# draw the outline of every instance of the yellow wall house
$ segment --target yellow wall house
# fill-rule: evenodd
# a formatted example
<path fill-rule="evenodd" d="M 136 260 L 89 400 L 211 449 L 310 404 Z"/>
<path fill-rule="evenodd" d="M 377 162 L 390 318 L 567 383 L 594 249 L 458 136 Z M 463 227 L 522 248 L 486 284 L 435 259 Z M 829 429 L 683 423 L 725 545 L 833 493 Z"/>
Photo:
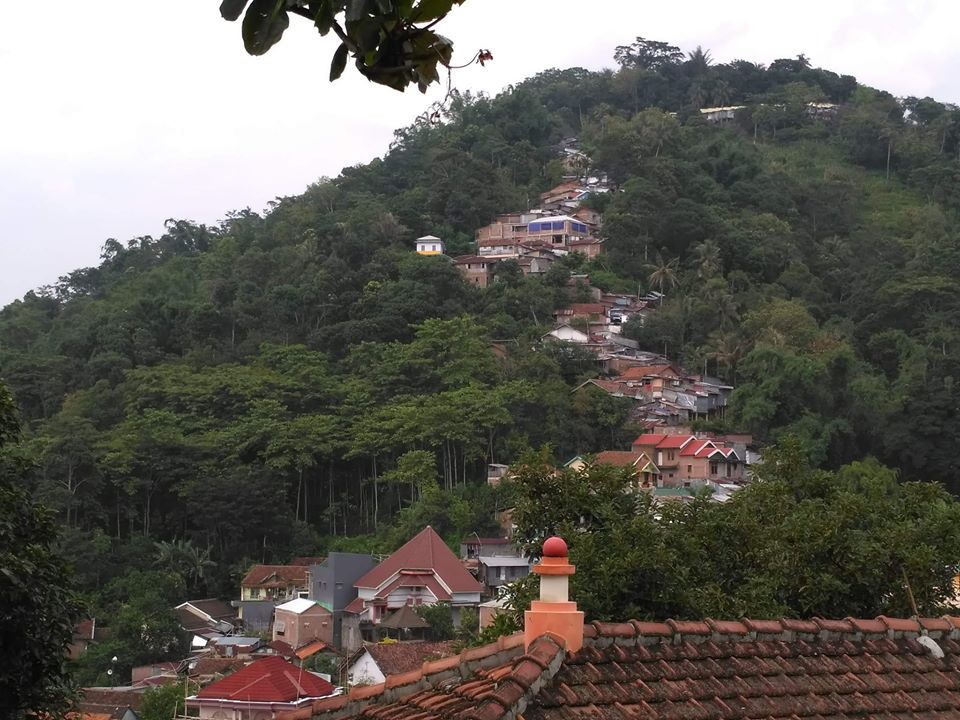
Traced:
<path fill-rule="evenodd" d="M 441 239 L 432 235 L 427 235 L 416 239 L 416 253 L 423 255 L 439 255 L 444 253 L 444 245 Z"/>

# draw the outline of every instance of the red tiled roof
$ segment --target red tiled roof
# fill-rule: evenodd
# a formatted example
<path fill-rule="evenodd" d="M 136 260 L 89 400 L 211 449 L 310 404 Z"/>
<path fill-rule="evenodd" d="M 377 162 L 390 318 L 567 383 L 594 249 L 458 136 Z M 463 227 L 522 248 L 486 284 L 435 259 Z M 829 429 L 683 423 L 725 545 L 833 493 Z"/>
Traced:
<path fill-rule="evenodd" d="M 711 441 L 704 439 L 698 439 L 692 442 L 691 442 L 685 446 L 680 454 L 683 456 L 698 456 L 698 453 L 705 448 L 710 449 L 714 449 L 716 446 Z"/>
<path fill-rule="evenodd" d="M 303 645 L 296 650 L 295 655 L 298 658 L 302 660 L 310 657 L 317 653 L 322 651 L 328 647 L 328 645 L 320 640 L 316 640 Z"/>
<path fill-rule="evenodd" d="M 189 675 L 192 677 L 205 677 L 233 672 L 243 667 L 246 663 L 244 659 L 212 656 L 205 656 L 197 659 L 193 666 L 189 668 Z"/>
<path fill-rule="evenodd" d="M 332 694 L 334 689 L 330 683 L 314 675 L 279 657 L 274 656 L 259 659 L 234 673 L 200 690 L 197 694 L 197 698 L 259 702 L 290 702 L 305 697 L 323 697 Z"/>
<path fill-rule="evenodd" d="M 658 449 L 674 449 L 683 448 L 689 442 L 696 442 L 696 437 L 685 435 L 674 435 L 665 437 L 656 447 Z"/>
<path fill-rule="evenodd" d="M 242 587 L 285 587 L 289 585 L 305 585 L 308 567 L 303 565 L 254 565 L 240 583 Z"/>
<path fill-rule="evenodd" d="M 644 446 L 655 447 L 666 438 L 669 436 L 661 434 L 644 434 L 637 437 L 632 444 Z"/>
<path fill-rule="evenodd" d="M 629 367 L 619 374 L 618 379 L 625 380 L 640 380 L 646 377 L 657 377 L 661 376 L 672 377 L 678 377 L 679 375 L 671 364 L 661 364 L 659 365 L 635 366 Z"/>
<path fill-rule="evenodd" d="M 277 655 L 290 659 L 293 659 L 296 655 L 291 645 L 281 640 L 274 640 L 266 644 L 268 647 L 275 651 Z"/>
<path fill-rule="evenodd" d="M 364 608 L 363 599 L 359 597 L 355 598 L 349 603 L 344 607 L 344 612 L 352 613 L 356 614 L 362 612 Z"/>
<path fill-rule="evenodd" d="M 355 587 L 372 588 L 379 588 L 402 570 L 433 570 L 442 582 L 453 592 L 473 593 L 481 591 L 481 586 L 462 565 L 456 556 L 431 527 L 426 528 L 356 582 Z"/>
<path fill-rule="evenodd" d="M 385 675 L 396 675 L 420 669 L 424 662 L 454 656 L 454 641 L 426 642 L 413 641 L 407 642 L 365 644 L 362 649 L 367 651 L 376 662 L 381 671 Z"/>
<path fill-rule="evenodd" d="M 584 627 L 584 647 L 568 654 L 551 635 L 536 638 L 523 655 L 522 636 L 503 637 L 497 645 L 468 650 L 457 657 L 430 663 L 379 685 L 352 689 L 348 695 L 314 702 L 312 707 L 285 715 L 291 720 L 313 717 L 323 720 L 502 720 L 521 716 L 527 720 L 910 720 L 953 720 L 960 716 L 960 618 L 907 620 L 881 617 L 874 620 L 768 620 L 593 623 Z M 933 656 L 934 643 L 942 658 Z"/>
<path fill-rule="evenodd" d="M 618 467 L 632 467 L 642 460 L 650 461 L 646 454 L 632 451 L 618 451 L 608 450 L 595 454 L 595 463 L 611 465 Z"/>

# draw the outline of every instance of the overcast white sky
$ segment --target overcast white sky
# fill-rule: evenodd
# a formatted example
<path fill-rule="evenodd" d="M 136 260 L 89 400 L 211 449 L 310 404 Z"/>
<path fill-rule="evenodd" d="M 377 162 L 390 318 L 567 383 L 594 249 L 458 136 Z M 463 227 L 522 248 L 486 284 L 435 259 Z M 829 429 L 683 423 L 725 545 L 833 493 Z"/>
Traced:
<path fill-rule="evenodd" d="M 299 193 L 313 180 L 385 153 L 395 128 L 409 124 L 441 91 L 400 93 L 368 83 L 348 67 L 342 79 L 331 85 L 326 79 L 335 39 L 318 37 L 307 22 L 294 17 L 285 39 L 262 58 L 249 58 L 242 49 L 239 25 L 221 20 L 217 0 L 109 1 L 48 0 L 44 3 L 6 3 L 0 53 L 0 306 L 76 268 L 97 263 L 103 240 L 161 233 L 164 219 L 174 217 L 215 224 L 227 211 L 248 206 L 259 211 L 274 197 Z M 639 36 L 672 42 L 687 51 L 701 43 L 719 62 L 742 58 L 765 63 L 804 52 L 816 65 L 856 76 L 862 82 L 902 95 L 931 95 L 943 101 L 960 102 L 960 49 L 956 41 L 960 4 L 952 0 L 854 2 L 841 0 L 794 3 L 697 1 L 657 3 L 634 0 L 469 0 L 445 19 L 439 30 L 456 42 L 456 58 L 467 59 L 479 46 L 492 49 L 494 63 L 457 72 L 453 80 L 459 88 L 494 92 L 546 68 L 580 66 L 595 69 L 612 65 L 613 47 Z"/>

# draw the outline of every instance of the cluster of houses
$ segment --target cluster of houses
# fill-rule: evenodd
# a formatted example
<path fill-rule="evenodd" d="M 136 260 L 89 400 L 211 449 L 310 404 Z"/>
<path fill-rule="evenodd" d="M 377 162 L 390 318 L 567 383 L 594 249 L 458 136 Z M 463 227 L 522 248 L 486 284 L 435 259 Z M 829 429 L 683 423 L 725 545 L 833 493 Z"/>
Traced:
<path fill-rule="evenodd" d="M 516 261 L 525 276 L 543 274 L 559 257 L 575 252 L 593 258 L 603 253 L 603 241 L 598 236 L 602 220 L 600 213 L 582 204 L 591 195 L 609 191 L 605 181 L 597 178 L 586 178 L 573 175 L 555 187 L 541 194 L 538 206 L 525 212 L 514 212 L 498 215 L 493 222 L 475 232 L 476 253 L 453 257 L 452 261 L 468 282 L 479 287 L 486 287 L 493 281 L 495 265 L 506 260 Z M 416 252 L 423 255 L 443 255 L 446 247 L 441 239 L 431 234 L 416 239 Z M 583 156 L 572 144 L 562 148 L 564 161 L 574 170 Z"/>
<path fill-rule="evenodd" d="M 566 463 L 565 467 L 580 470 L 596 465 L 609 465 L 629 470 L 635 490 L 650 492 L 656 502 L 671 501 L 688 501 L 705 488 L 709 488 L 713 501 L 724 502 L 751 479 L 750 466 L 760 459 L 752 444 L 752 437 L 748 435 L 724 435 L 708 433 L 694 434 L 686 427 L 663 427 L 660 431 L 641 434 L 633 442 L 630 450 L 606 450 L 593 455 L 575 457 Z"/>
<path fill-rule="evenodd" d="M 717 124 L 735 120 L 737 113 L 751 108 L 747 105 L 734 105 L 732 106 L 719 106 L 700 109 L 700 114 L 707 122 Z M 813 118 L 827 118 L 836 115 L 839 107 L 837 104 L 825 102 L 807 102 L 806 107 L 806 114 Z M 773 108 L 782 109 L 784 105 L 774 105 Z M 761 102 L 760 107 L 765 106 Z"/>
<path fill-rule="evenodd" d="M 336 692 L 338 686 L 382 682 L 384 677 L 453 653 L 453 642 L 425 642 L 431 626 L 415 611 L 419 606 L 443 604 L 456 627 L 469 607 L 478 614 L 481 628 L 491 622 L 498 606 L 499 587 L 528 575 L 531 565 L 509 538 L 473 535 L 462 540 L 458 557 L 429 525 L 391 555 L 380 559 L 368 554 L 333 552 L 324 557 L 299 557 L 284 565 L 254 565 L 240 581 L 240 599 L 229 603 L 215 599 L 187 600 L 174 608 L 181 628 L 190 639 L 190 655 L 183 660 L 134 668 L 129 685 L 86 689 L 81 706 L 84 715 L 106 714 L 119 720 L 137 720 L 137 709 L 147 688 L 187 679 L 197 691 L 187 698 L 187 707 L 196 716 L 218 720 L 267 720 Z M 96 641 L 96 621 L 91 619 L 78 625 L 71 655 L 77 657 Z M 308 669 L 319 666 L 338 670 L 322 675 Z"/>

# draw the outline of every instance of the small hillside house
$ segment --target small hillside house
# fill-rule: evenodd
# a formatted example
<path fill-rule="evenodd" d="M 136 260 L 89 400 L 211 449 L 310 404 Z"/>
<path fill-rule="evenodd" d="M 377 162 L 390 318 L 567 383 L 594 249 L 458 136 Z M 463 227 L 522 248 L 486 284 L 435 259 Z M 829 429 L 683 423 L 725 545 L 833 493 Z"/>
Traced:
<path fill-rule="evenodd" d="M 421 237 L 416 240 L 416 253 L 423 255 L 439 255 L 443 254 L 445 250 L 443 241 L 438 237 L 431 235 L 427 235 Z"/>
<path fill-rule="evenodd" d="M 295 650 L 312 641 L 319 640 L 328 645 L 333 643 L 333 612 L 312 599 L 298 598 L 276 606 L 273 627 L 273 640 L 281 640 L 287 643 Z"/>

